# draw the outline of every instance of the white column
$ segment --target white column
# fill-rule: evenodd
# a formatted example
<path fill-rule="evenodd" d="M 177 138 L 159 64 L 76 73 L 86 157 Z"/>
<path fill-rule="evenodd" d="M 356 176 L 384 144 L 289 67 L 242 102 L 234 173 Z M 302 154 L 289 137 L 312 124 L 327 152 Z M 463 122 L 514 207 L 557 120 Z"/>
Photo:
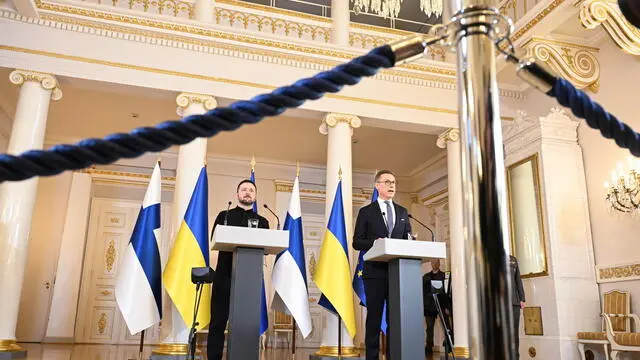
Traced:
<path fill-rule="evenodd" d="M 199 21 L 214 23 L 214 0 L 196 0 L 195 5 L 195 19 Z"/>
<path fill-rule="evenodd" d="M 467 317 L 467 295 L 465 266 L 464 247 L 463 221 L 462 180 L 461 176 L 460 133 L 459 129 L 450 129 L 438 136 L 437 147 L 447 149 L 448 190 L 451 268 L 452 283 L 453 319 L 454 337 L 455 341 L 454 354 L 457 358 L 469 359 L 469 338 Z"/>
<path fill-rule="evenodd" d="M 331 3 L 332 27 L 332 32 L 331 43 L 341 46 L 349 46 L 349 29 L 350 19 L 349 0 L 332 0 Z"/>
<path fill-rule="evenodd" d="M 333 113 L 326 115 L 319 129 L 321 133 L 328 136 L 326 190 L 325 216 L 327 222 L 331 211 L 338 181 L 338 171 L 342 169 L 342 186 L 343 204 L 347 234 L 348 250 L 351 255 L 352 229 L 352 153 L 351 140 L 353 129 L 360 127 L 361 121 L 357 116 Z M 322 355 L 337 355 L 338 339 L 338 317 L 324 310 L 325 319 L 321 347 L 318 353 Z M 343 323 L 342 328 L 342 355 L 358 353 Z M 353 259 L 350 254 L 349 259 Z"/>
<path fill-rule="evenodd" d="M 164 244 L 166 254 L 168 254 L 185 213 L 199 174 L 206 158 L 207 146 L 207 139 L 200 138 L 179 147 L 176 175 L 176 181 L 172 209 L 172 219 L 170 235 L 170 244 Z M 176 308 L 166 294 L 163 298 L 163 327 L 161 336 L 164 340 L 158 348 L 153 350 L 153 354 L 170 355 L 186 355 L 190 325 L 185 324 Z M 178 106 L 177 113 L 181 116 L 185 116 L 204 113 L 216 107 L 217 103 L 213 96 L 188 93 L 180 93 L 176 100 Z M 165 258 L 163 262 L 163 267 L 169 259 Z M 203 296 L 210 296 L 210 294 L 203 294 Z"/>
<path fill-rule="evenodd" d="M 15 335 L 22 285 L 27 257 L 27 252 L 31 223 L 35 201 L 38 177 L 19 182 L 6 182 L 0 186 L 0 293 L 0 352 L 19 348 L 15 343 Z M 18 154 L 31 149 L 42 149 L 44 141 L 45 131 L 50 99 L 58 100 L 63 96 L 56 79 L 53 75 L 15 69 L 10 75 L 10 81 L 14 84 L 21 86 L 13 127 L 7 150 L 8 154 Z"/>

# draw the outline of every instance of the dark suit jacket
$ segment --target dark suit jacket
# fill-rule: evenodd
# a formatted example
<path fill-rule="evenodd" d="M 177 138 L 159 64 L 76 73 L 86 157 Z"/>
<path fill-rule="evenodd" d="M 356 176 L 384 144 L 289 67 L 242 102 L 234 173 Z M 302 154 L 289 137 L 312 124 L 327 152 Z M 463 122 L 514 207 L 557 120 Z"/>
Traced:
<path fill-rule="evenodd" d="M 433 270 L 429 272 L 424 274 L 422 279 L 423 285 L 423 302 L 424 312 L 425 316 L 434 316 L 438 314 L 437 307 L 432 295 L 431 282 L 432 280 L 443 281 L 443 290 L 447 292 L 447 289 L 444 289 L 445 277 L 446 277 L 444 272 L 440 271 L 437 273 L 433 273 Z M 448 297 L 446 294 L 438 294 L 438 300 L 442 310 L 449 308 Z"/>
<path fill-rule="evenodd" d="M 525 294 L 517 260 L 515 257 L 510 255 L 509 262 L 510 269 L 512 282 L 512 306 L 519 306 L 520 302 L 525 302 Z"/>
<path fill-rule="evenodd" d="M 395 213 L 395 223 L 392 233 L 388 235 L 388 230 L 379 205 L 377 201 L 360 209 L 356 222 L 353 240 L 353 249 L 361 251 L 367 251 L 372 247 L 375 240 L 379 238 L 386 238 L 407 239 L 408 235 L 411 231 L 411 226 L 409 221 L 407 209 L 393 202 Z M 384 262 L 373 262 L 365 261 L 364 265 L 363 278 L 387 278 L 388 274 L 388 264 Z"/>

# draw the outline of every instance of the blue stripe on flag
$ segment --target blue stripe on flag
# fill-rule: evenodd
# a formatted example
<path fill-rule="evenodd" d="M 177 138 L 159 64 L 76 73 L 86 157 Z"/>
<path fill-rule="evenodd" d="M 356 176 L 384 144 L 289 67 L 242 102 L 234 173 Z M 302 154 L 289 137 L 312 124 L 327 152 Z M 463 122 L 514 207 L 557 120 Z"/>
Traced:
<path fill-rule="evenodd" d="M 192 197 L 195 201 L 190 200 L 188 207 L 186 211 L 184 220 L 196 239 L 204 257 L 206 266 L 209 266 L 208 231 L 208 188 L 207 186 L 208 182 L 206 170 L 206 167 L 203 167 L 199 175 Z M 202 207 L 198 210 L 194 209 L 191 207 Z"/>
<path fill-rule="evenodd" d="M 301 273 L 306 285 L 307 281 L 306 276 L 306 269 L 305 256 L 303 242 L 303 233 L 302 218 L 293 219 L 287 212 L 283 230 L 285 231 L 289 230 L 289 245 L 288 250 L 284 250 L 276 256 L 276 262 L 285 251 L 289 251 L 301 272 Z"/>
<path fill-rule="evenodd" d="M 151 288 L 161 317 L 162 317 L 162 309 L 161 300 L 162 296 L 161 279 L 161 261 L 157 241 L 152 230 L 160 228 L 160 204 L 154 204 L 140 210 L 131 238 L 131 243 L 135 253 L 149 282 Z"/>

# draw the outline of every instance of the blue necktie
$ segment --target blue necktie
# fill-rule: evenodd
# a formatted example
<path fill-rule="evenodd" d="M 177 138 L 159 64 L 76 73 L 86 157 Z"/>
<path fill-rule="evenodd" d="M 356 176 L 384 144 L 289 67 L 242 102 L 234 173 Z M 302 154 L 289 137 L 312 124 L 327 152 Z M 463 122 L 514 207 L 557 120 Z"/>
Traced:
<path fill-rule="evenodd" d="M 389 238 L 391 236 L 393 228 L 394 228 L 393 217 L 390 201 L 386 200 L 388 201 L 384 201 L 386 204 L 386 214 Z"/>

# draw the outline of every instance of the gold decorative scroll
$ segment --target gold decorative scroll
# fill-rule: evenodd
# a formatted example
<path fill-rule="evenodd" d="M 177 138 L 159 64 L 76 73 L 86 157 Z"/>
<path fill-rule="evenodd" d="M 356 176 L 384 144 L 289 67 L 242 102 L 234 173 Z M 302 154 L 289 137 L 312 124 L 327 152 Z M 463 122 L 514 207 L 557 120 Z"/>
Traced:
<path fill-rule="evenodd" d="M 578 44 L 546 38 L 534 37 L 522 45 L 527 49 L 527 56 L 532 56 L 546 64 L 559 75 L 569 80 L 576 87 L 582 89 L 586 88 L 594 92 L 598 92 L 600 71 L 596 55 L 599 49 Z"/>
<path fill-rule="evenodd" d="M 105 254 L 105 265 L 108 272 L 110 272 L 113 270 L 113 266 L 115 261 L 116 253 L 115 244 L 114 240 L 110 240 Z"/>
<path fill-rule="evenodd" d="M 636 55 L 640 55 L 640 31 L 627 21 L 622 14 L 616 0 L 586 0 L 581 4 L 580 15 L 580 20 L 583 26 L 588 29 L 593 29 L 601 25 L 618 47 L 629 54 Z"/>
<path fill-rule="evenodd" d="M 107 324 L 107 316 L 105 312 L 101 313 L 97 323 L 98 327 L 98 331 L 100 334 L 104 334 Z"/>
<path fill-rule="evenodd" d="M 636 263 L 631 263 L 616 265 L 600 265 L 596 266 L 597 282 L 600 283 L 611 282 L 636 280 L 640 279 L 640 262 L 634 262 Z"/>
<path fill-rule="evenodd" d="M 313 253 L 311 253 L 309 263 L 309 272 L 312 278 L 314 277 L 316 268 L 316 263 L 315 254 Z"/>
<path fill-rule="evenodd" d="M 188 14 L 189 19 L 193 19 L 195 15 L 195 3 L 185 1 L 177 0 L 128 0 L 128 8 L 135 10 L 136 5 L 141 5 L 145 13 L 151 8 L 156 8 L 159 14 L 164 14 L 167 10 L 174 16 L 178 16 L 180 13 L 184 13 Z M 119 0 L 112 0 L 113 6 L 117 6 Z"/>

